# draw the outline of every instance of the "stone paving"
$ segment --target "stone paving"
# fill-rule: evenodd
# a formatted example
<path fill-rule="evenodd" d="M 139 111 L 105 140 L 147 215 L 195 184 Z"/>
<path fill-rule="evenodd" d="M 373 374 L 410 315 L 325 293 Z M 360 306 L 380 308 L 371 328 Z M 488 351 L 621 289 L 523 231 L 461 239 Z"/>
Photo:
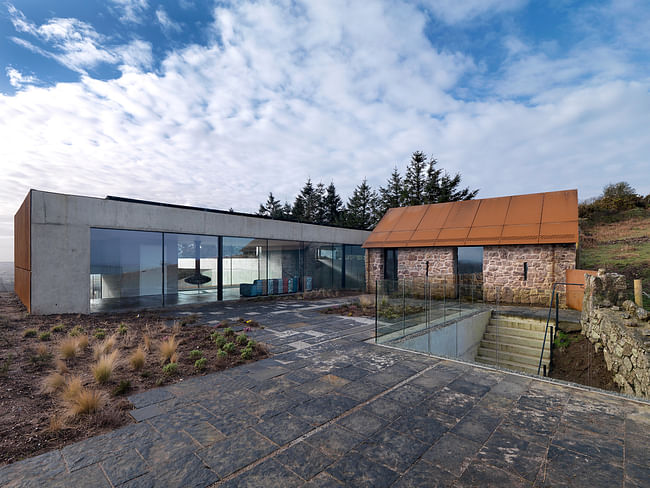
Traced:
<path fill-rule="evenodd" d="M 367 343 L 374 330 L 372 321 L 318 314 L 317 307 L 331 302 L 285 302 L 218 304 L 193 310 L 203 322 L 214 322 L 226 317 L 254 317 L 267 327 L 250 334 L 271 345 L 274 357 L 219 373 L 193 378 L 131 397 L 137 423 L 0 469 L 0 487 L 207 487 L 337 487 L 344 486 L 385 487 L 483 486 L 514 487 L 650 487 L 650 405 L 619 397 Z"/>

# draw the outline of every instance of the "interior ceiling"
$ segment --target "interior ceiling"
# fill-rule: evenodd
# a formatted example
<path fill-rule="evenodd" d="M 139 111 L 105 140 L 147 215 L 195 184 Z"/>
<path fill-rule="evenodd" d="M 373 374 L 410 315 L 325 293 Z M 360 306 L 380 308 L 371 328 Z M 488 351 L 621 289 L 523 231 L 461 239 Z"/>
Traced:
<path fill-rule="evenodd" d="M 389 209 L 364 244 L 364 248 L 468 246 L 533 244 L 578 243 L 578 209 L 577 190 L 570 190 L 464 201 L 396 208 Z"/>

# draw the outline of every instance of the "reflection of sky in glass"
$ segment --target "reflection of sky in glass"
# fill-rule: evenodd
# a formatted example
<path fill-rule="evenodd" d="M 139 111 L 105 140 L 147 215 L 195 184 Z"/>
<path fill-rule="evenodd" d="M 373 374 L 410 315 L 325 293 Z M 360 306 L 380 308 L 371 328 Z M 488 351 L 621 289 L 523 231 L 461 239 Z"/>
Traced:
<path fill-rule="evenodd" d="M 483 256 L 483 247 L 458 247 L 458 274 L 478 273 L 482 272 Z"/>

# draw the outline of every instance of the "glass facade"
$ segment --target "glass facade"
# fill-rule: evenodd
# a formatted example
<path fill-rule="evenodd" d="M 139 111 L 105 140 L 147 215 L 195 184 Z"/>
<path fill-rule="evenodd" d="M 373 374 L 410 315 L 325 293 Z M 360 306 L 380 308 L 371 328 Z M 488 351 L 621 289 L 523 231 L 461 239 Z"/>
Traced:
<path fill-rule="evenodd" d="M 90 292 L 92 312 L 120 308 L 172 305 L 234 299 L 265 295 L 282 294 L 323 289 L 340 289 L 361 290 L 365 288 L 365 252 L 360 246 L 280 240 L 105 229 L 91 228 Z"/>

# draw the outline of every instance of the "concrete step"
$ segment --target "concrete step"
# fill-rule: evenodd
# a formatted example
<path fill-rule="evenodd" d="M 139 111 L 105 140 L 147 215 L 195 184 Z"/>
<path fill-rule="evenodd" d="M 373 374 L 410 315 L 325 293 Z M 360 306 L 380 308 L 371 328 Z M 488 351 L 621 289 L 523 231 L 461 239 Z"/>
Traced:
<path fill-rule="evenodd" d="M 497 331 L 497 326 L 490 324 L 489 323 L 486 329 L 486 333 L 494 334 L 515 336 L 533 339 L 542 340 L 544 339 L 544 331 L 531 330 L 499 326 Z M 547 341 L 550 336 L 550 330 L 547 338 Z"/>
<path fill-rule="evenodd" d="M 489 358 L 477 356 L 476 362 L 488 365 L 500 367 L 535 375 L 537 374 L 537 364 L 533 366 L 512 361 L 505 361 L 500 356 L 498 365 L 495 358 Z M 540 370 L 540 375 L 544 374 L 543 373 L 543 365 L 546 364 L 548 372 L 548 363 L 544 361 L 542 367 Z"/>
<path fill-rule="evenodd" d="M 533 338 L 514 335 L 507 334 L 505 330 L 499 330 L 499 334 L 493 333 L 485 333 L 483 339 L 484 340 L 490 342 L 497 342 L 507 344 L 519 345 L 541 349 L 542 342 L 543 342 L 541 338 Z M 547 338 L 547 346 L 549 343 L 549 338 Z"/>
<path fill-rule="evenodd" d="M 498 343 L 498 348 L 496 341 L 489 341 L 484 338 L 481 342 L 479 347 L 489 350 L 494 350 L 498 349 L 500 352 L 504 352 L 520 354 L 526 356 L 536 357 L 538 360 L 543 345 L 540 343 L 530 346 L 514 343 L 505 343 L 501 341 L 501 337 Z M 550 359 L 550 349 L 547 347 L 544 348 L 544 358 Z"/>
<path fill-rule="evenodd" d="M 521 354 L 516 352 L 511 352 L 499 351 L 498 356 L 499 360 L 509 361 L 536 367 L 539 362 L 539 352 L 536 356 L 534 355 Z M 477 357 L 490 358 L 497 358 L 497 352 L 495 349 L 491 349 L 480 347 L 478 349 Z"/>
<path fill-rule="evenodd" d="M 491 317 L 490 324 L 497 324 L 501 327 L 507 327 L 521 329 L 526 330 L 543 331 L 546 326 L 546 321 L 542 321 L 531 319 L 518 319 L 514 317 L 499 318 Z"/>

